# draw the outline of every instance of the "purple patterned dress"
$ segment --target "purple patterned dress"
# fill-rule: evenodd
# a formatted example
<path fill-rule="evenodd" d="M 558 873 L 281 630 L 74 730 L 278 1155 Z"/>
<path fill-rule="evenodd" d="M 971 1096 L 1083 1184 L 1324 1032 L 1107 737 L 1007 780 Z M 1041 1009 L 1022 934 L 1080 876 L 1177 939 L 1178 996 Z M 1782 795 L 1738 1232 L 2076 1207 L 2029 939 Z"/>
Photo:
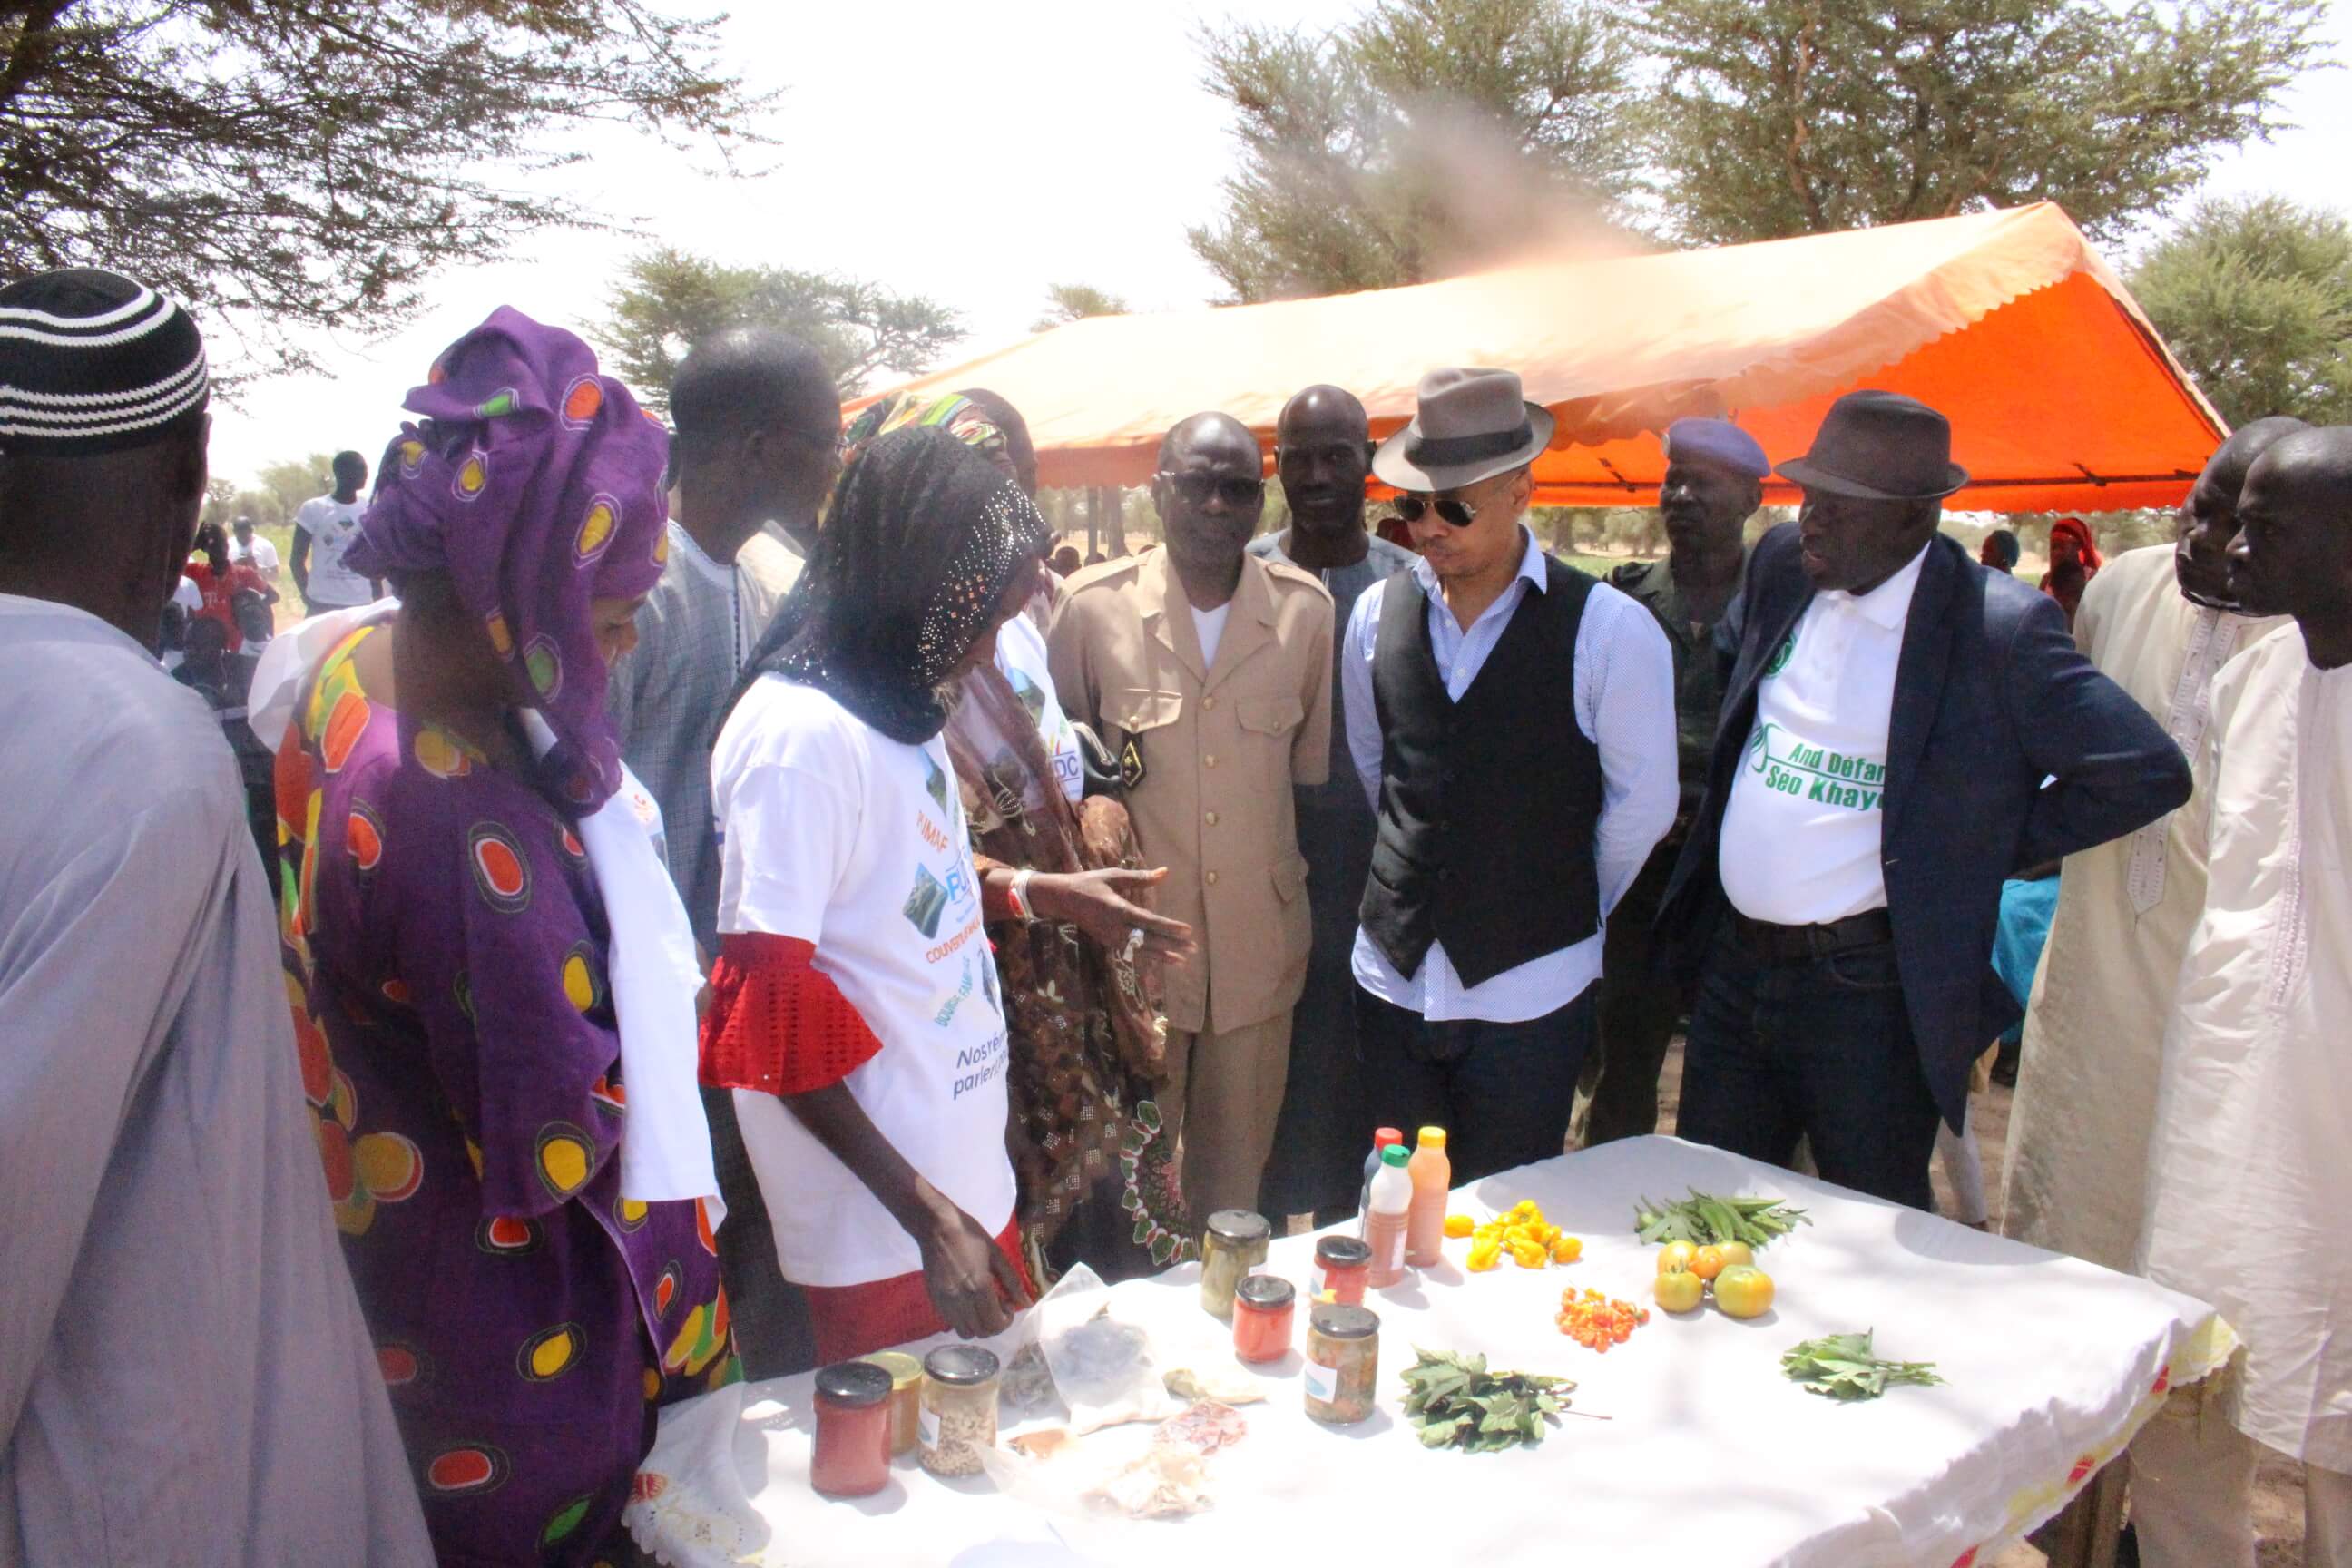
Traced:
<path fill-rule="evenodd" d="M 368 698 L 351 657 L 374 627 L 349 637 L 320 667 L 278 760 L 286 956 L 306 1090 L 314 1107 L 333 1206 L 443 1564 L 585 1563 L 615 1528 L 660 1406 L 738 1377 L 711 1231 L 698 1203 L 637 1204 L 620 1197 L 618 1144 L 626 1111 L 606 969 L 607 923 L 579 839 L 541 795 L 438 726 L 420 726 Z"/>

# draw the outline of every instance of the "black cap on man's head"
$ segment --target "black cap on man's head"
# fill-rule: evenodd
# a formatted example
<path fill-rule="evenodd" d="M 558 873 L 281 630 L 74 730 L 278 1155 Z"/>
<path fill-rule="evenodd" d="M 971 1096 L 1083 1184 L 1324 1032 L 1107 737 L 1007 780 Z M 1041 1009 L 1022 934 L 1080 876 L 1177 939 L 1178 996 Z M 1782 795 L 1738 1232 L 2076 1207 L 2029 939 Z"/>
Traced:
<path fill-rule="evenodd" d="M 199 427 L 208 401 L 208 373 L 201 336 L 190 315 L 174 301 L 131 279 L 100 268 L 72 268 L 42 273 L 0 289 L 0 451 L 20 455 L 91 456 L 156 444 Z"/>

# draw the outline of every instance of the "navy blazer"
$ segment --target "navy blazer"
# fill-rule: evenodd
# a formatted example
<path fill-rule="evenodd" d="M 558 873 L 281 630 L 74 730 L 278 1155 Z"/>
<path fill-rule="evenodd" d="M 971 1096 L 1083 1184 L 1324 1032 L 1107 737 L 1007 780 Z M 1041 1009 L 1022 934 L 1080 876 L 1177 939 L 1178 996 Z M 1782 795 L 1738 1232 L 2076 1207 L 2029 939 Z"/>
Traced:
<path fill-rule="evenodd" d="M 1940 532 L 1928 546 L 1904 630 L 1891 712 L 1881 851 L 1899 973 L 1923 1067 L 1939 1109 L 1957 1130 L 1965 1113 L 1970 1063 L 2021 1016 L 2014 999 L 1990 967 L 2003 880 L 2018 871 L 2123 836 L 2187 802 L 2191 791 L 2189 764 L 2158 722 L 2079 653 L 2057 602 L 2010 576 L 1985 569 Z M 1658 927 L 1688 969 L 1696 965 L 1727 907 L 1717 871 L 1723 810 L 1754 722 L 1761 669 L 1813 599 L 1795 526 L 1770 530 L 1753 549 L 1744 589 L 1745 616 L 1713 746 L 1706 795 L 1663 902 Z"/>

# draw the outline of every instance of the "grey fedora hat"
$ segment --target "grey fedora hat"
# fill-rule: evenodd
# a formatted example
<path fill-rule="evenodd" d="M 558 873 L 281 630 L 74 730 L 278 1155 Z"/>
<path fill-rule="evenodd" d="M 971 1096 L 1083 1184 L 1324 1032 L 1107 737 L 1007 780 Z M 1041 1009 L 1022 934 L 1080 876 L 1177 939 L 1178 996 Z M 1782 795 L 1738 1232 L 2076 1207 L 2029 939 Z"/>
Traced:
<path fill-rule="evenodd" d="M 1549 445 L 1556 423 L 1550 412 L 1524 399 L 1520 376 L 1505 369 L 1442 368 L 1426 373 L 1418 385 L 1416 417 L 1380 445 L 1371 465 L 1377 479 L 1402 490 L 1427 493 L 1453 490 L 1528 463 Z"/>
<path fill-rule="evenodd" d="M 1968 470 L 1949 460 L 1950 427 L 1944 415 L 1910 396 L 1877 390 L 1863 390 L 1843 395 L 1829 409 L 1806 455 L 1780 464 L 1776 472 L 1805 489 L 1870 500 L 1920 500 L 1944 498 L 1968 485 Z"/>

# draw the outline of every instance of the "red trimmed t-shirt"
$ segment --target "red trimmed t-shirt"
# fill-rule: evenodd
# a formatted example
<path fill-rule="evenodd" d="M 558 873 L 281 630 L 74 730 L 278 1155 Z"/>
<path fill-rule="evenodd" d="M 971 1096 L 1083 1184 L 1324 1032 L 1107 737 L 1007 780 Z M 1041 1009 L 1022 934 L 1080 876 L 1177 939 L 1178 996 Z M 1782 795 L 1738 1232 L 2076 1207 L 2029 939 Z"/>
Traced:
<path fill-rule="evenodd" d="M 1016 1184 L 1006 1149 L 1006 1038 L 994 959 L 982 930 L 979 886 L 956 781 L 940 739 L 915 746 L 889 740 L 817 689 L 769 675 L 756 681 L 730 716 L 714 750 L 714 804 L 722 852 L 719 920 L 723 956 L 757 955 L 733 939 L 752 932 L 811 944 L 811 970 L 831 981 L 880 1045 L 840 1079 L 901 1157 L 992 1236 L 1012 1220 Z M 734 1096 L 745 1144 L 767 1202 L 784 1277 L 801 1285 L 859 1285 L 921 1268 L 919 1247 L 863 1184 L 771 1094 L 739 1089 Z M 781 1004 L 829 1031 L 838 1023 L 794 982 L 762 1001 Z M 786 1043 L 773 1065 L 781 1081 L 802 1081 L 825 1054 Z"/>

